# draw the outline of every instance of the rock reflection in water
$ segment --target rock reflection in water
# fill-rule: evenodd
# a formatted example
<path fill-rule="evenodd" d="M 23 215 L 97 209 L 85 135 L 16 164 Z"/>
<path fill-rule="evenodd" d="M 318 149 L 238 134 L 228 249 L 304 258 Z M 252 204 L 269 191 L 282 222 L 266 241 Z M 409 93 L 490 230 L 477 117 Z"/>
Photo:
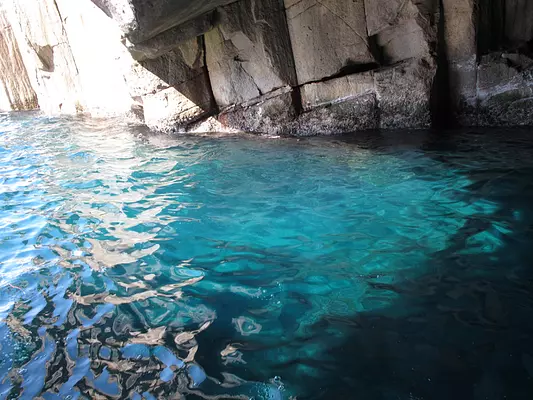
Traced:
<path fill-rule="evenodd" d="M 389 399 L 518 398 L 532 391 L 533 337 L 530 265 L 533 215 L 533 141 L 517 132 L 468 133 L 449 139 L 421 133 L 384 134 L 348 139 L 295 141 L 290 139 L 170 137 L 144 134 L 113 121 L 57 120 L 28 115 L 0 115 L 0 349 L 0 399 L 124 398 L 286 399 L 353 398 Z"/>

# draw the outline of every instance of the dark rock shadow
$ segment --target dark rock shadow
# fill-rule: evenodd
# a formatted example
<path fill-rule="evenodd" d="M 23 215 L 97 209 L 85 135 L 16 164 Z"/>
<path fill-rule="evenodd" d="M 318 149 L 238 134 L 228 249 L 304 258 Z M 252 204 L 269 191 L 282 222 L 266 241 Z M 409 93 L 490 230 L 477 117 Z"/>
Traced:
<path fill-rule="evenodd" d="M 419 277 L 382 286 L 380 290 L 398 293 L 397 300 L 385 309 L 362 312 L 345 319 L 324 318 L 312 328 L 317 335 L 325 331 L 344 332 L 344 340 L 327 347 L 315 360 L 301 359 L 300 363 L 317 363 L 325 374 L 307 383 L 306 399 L 504 399 L 529 399 L 533 390 L 533 266 L 533 167 L 516 161 L 516 167 L 488 170 L 474 168 L 461 173 L 471 181 L 466 192 L 457 195 L 470 202 L 483 201 L 496 206 L 492 215 L 472 213 L 465 224 L 448 240 L 446 249 L 433 254 L 421 268 L 426 273 Z M 451 157 L 442 157 L 442 148 L 462 147 L 460 151 L 479 150 L 480 142 L 473 139 L 474 146 L 466 145 L 456 138 L 452 141 L 442 135 L 422 146 L 426 155 L 442 163 L 443 168 L 460 168 Z M 489 234 L 498 239 L 499 245 L 491 251 L 476 247 L 470 240 L 477 234 Z M 524 142 L 518 157 L 533 156 L 533 146 Z M 290 380 L 299 378 L 291 375 L 291 368 L 280 364 L 280 374 L 286 374 Z M 509 132 L 503 132 L 498 140 L 515 141 Z M 508 228 L 505 233 L 498 231 L 494 224 L 497 220 Z M 479 135 L 489 146 L 497 146 L 497 141 Z"/>
<path fill-rule="evenodd" d="M 529 399 L 533 389 L 533 269 L 533 164 L 527 161 L 533 158 L 533 147 L 525 131 L 496 130 L 483 134 L 476 132 L 434 132 L 424 139 L 415 134 L 408 141 L 427 157 L 469 180 L 468 187 L 454 193 L 455 199 L 471 204 L 490 204 L 491 213 L 473 211 L 465 218 L 466 222 L 447 240 L 445 248 L 432 254 L 418 267 L 422 274 L 414 278 L 399 278 L 385 285 L 375 276 L 364 277 L 366 284 L 372 288 L 375 299 L 393 293 L 396 297 L 384 307 L 371 307 L 347 317 L 326 315 L 307 329 L 305 337 L 299 336 L 254 340 L 253 336 L 244 339 L 247 364 L 233 370 L 243 379 L 263 381 L 274 371 L 285 381 L 305 388 L 296 393 L 298 399 L 475 399 Z M 204 365 L 217 366 L 217 350 L 236 340 L 235 333 L 221 328 L 231 323 L 222 320 L 205 337 L 199 336 L 200 350 L 198 355 Z M 357 133 L 356 137 L 337 139 L 347 145 L 354 144 L 378 151 L 396 143 L 404 145 L 404 134 Z M 231 315 L 246 313 L 246 305 L 235 303 L 233 296 L 222 295 L 209 298 L 213 305 L 219 305 Z M 288 320 L 280 320 L 285 332 L 293 329 L 294 318 L 306 311 L 306 304 L 295 298 Z M 513 145 L 515 161 L 507 154 L 498 154 L 503 143 Z M 463 154 L 473 153 L 468 168 L 462 165 L 466 157 L 454 157 L 455 152 Z M 208 373 L 217 376 L 217 367 L 208 368 Z M 497 156 L 497 161 L 491 164 L 482 162 Z M 493 243 L 486 248 L 478 242 Z M 480 235 L 486 238 L 476 242 Z"/>
<path fill-rule="evenodd" d="M 443 0 L 439 0 L 440 18 L 439 18 L 437 34 L 437 69 L 432 89 L 431 104 L 432 126 L 439 128 L 450 128 L 458 125 L 454 118 L 454 112 L 452 104 L 452 90 L 450 80 L 450 71 L 445 32 L 447 22 L 445 17 Z"/>
<path fill-rule="evenodd" d="M 157 91 L 173 88 L 195 105 L 201 108 L 199 111 L 195 112 L 191 118 L 184 122 L 190 123 L 214 113 L 217 109 L 210 85 L 210 81 L 205 60 L 205 46 L 203 37 L 199 37 L 194 40 L 177 45 L 175 49 L 157 58 L 140 61 L 141 66 L 167 84 L 169 86 L 163 87 L 153 88 Z M 176 107 L 176 112 L 187 114 L 188 108 L 192 105 L 183 105 L 178 102 L 172 106 Z M 191 50 L 194 54 L 194 59 L 190 59 L 190 54 Z M 149 96 L 156 93 L 144 93 Z"/>

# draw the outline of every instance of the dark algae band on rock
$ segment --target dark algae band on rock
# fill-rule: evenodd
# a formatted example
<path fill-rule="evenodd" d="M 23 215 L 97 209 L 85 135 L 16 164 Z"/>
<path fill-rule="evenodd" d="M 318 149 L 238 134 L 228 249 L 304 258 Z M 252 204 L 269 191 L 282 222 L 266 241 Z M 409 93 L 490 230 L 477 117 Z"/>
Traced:
<path fill-rule="evenodd" d="M 89 113 L 95 115 L 125 115 L 142 122 L 152 129 L 167 132 L 217 131 L 222 132 L 250 132 L 289 135 L 323 135 L 381 128 L 426 128 L 432 125 L 463 126 L 500 126 L 533 125 L 533 4 L 525 0 L 189 0 L 5 0 L 0 9 L 0 49 L 2 61 L 0 72 L 0 109 L 11 110 L 39 108 L 47 113 Z"/>
<path fill-rule="evenodd" d="M 154 134 L 114 119 L 50 118 L 34 113 L 0 114 L 0 399 L 179 399 L 308 400 L 357 399 L 442 400 L 529 399 L 533 390 L 533 248 L 533 130 L 491 129 L 461 131 L 451 135 L 425 131 L 381 131 L 334 138 L 269 138 L 251 135 L 215 136 Z"/>

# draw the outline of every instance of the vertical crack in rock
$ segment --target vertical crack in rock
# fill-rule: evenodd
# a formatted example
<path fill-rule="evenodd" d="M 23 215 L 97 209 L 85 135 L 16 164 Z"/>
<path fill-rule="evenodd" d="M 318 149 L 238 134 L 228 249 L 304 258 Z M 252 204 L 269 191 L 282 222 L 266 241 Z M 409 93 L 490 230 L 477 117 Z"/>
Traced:
<path fill-rule="evenodd" d="M 76 70 L 76 74 L 79 75 L 79 70 L 74 56 L 73 55 L 74 54 L 71 47 L 66 29 L 64 23 L 65 25 L 65 20 L 63 19 L 62 14 L 56 0 L 53 0 L 54 5 L 59 17 L 61 25 L 62 33 L 64 37 L 65 43 L 68 48 L 70 53 L 72 54 L 72 59 L 74 67 Z"/>
<path fill-rule="evenodd" d="M 480 57 L 493 51 L 500 50 L 504 44 L 505 32 L 505 12 L 506 14 L 505 0 L 478 0 L 478 26 L 479 24 L 477 40 L 479 58 Z"/>
<path fill-rule="evenodd" d="M 209 73 L 209 70 L 207 62 L 207 50 L 205 40 L 205 35 L 203 35 L 198 39 L 201 41 L 201 45 L 203 56 L 203 67 L 205 74 L 206 82 L 206 86 L 210 100 L 211 105 L 210 107 L 211 111 L 205 116 L 210 116 L 215 114 L 219 112 L 219 109 L 214 96 L 212 85 Z"/>
<path fill-rule="evenodd" d="M 23 59 L 20 47 L 12 26 L 6 15 L 4 10 L 0 8 L 0 80 L 3 90 L 0 90 L 0 94 L 4 94 L 3 99 L 0 97 L 1 102 L 0 107 L 5 110 L 28 110 L 37 109 L 39 106 L 36 92 L 32 86 L 29 73 Z"/>
<path fill-rule="evenodd" d="M 363 0 L 350 1 L 326 0 L 304 0 L 291 4 L 291 0 L 285 0 L 287 19 L 298 81 L 299 85 L 320 80 L 327 77 L 342 73 L 344 68 L 351 68 L 355 65 L 366 65 L 375 63 L 375 58 L 368 42 L 366 19 Z M 364 66 L 361 70 L 367 70 Z"/>
<path fill-rule="evenodd" d="M 439 0 L 439 17 L 437 31 L 437 68 L 432 90 L 431 101 L 431 109 L 432 123 L 434 127 L 449 127 L 455 125 L 453 118 L 451 93 L 450 72 L 446 38 L 446 19 L 444 5 L 444 0 Z"/>
<path fill-rule="evenodd" d="M 367 42 L 367 38 L 366 34 L 365 36 L 362 35 L 358 32 L 343 18 L 328 7 L 324 4 L 321 1 L 317 0 L 318 5 L 319 4 L 338 19 L 353 32 L 356 36 L 360 38 L 361 40 L 369 50 L 370 52 L 370 49 Z M 364 9 L 364 1 L 363 4 L 363 11 Z"/>
<path fill-rule="evenodd" d="M 365 23 L 368 40 L 368 48 L 371 54 L 379 65 L 383 65 L 384 61 L 384 55 L 383 48 L 379 44 L 377 35 L 371 35 L 368 23 L 366 25 Z M 362 4 L 365 21 L 368 21 L 368 17 L 366 7 L 366 3 L 364 0 Z"/>
<path fill-rule="evenodd" d="M 207 56 L 206 60 L 215 98 L 219 107 L 223 108 L 248 101 L 281 88 L 293 85 L 295 80 L 294 67 L 292 63 L 292 53 L 284 11 L 278 0 L 271 0 L 260 2 L 256 0 L 244 0 L 219 9 L 220 19 L 218 26 L 205 34 Z"/>
<path fill-rule="evenodd" d="M 259 97 L 263 95 L 263 93 L 252 75 L 247 71 L 243 64 L 244 63 L 248 61 L 235 60 L 237 61 L 237 64 L 242 71 L 244 75 L 248 76 L 250 80 L 256 88 L 258 93 L 259 93 Z"/>

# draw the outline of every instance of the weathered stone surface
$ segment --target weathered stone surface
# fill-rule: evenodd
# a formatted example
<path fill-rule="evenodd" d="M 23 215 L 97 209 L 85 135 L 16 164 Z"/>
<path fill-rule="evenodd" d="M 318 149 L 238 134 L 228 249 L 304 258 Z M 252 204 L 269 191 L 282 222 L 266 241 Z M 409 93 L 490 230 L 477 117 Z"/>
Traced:
<path fill-rule="evenodd" d="M 313 109 L 304 113 L 299 116 L 296 127 L 293 134 L 300 136 L 327 135 L 332 135 L 363 130 L 376 129 L 380 126 L 379 108 L 375 93 L 372 92 L 359 95 L 332 102 Z"/>
<path fill-rule="evenodd" d="M 207 89 L 200 86 L 205 85 L 205 77 L 200 74 L 197 78 L 187 82 L 187 87 L 180 88 L 181 90 L 171 87 L 154 93 L 150 93 L 142 96 L 142 101 L 144 112 L 144 121 L 149 128 L 155 130 L 165 132 L 185 130 L 187 125 L 200 119 L 208 113 L 211 112 L 209 100 L 206 99 L 207 105 L 191 100 L 193 96 L 184 94 L 185 89 L 197 88 L 198 92 L 205 92 Z"/>
<path fill-rule="evenodd" d="M 7 0 L 3 5 L 7 12 L 26 67 L 30 71 L 29 78 L 38 98 L 41 110 L 49 114 L 89 112 L 94 115 L 125 114 L 131 110 L 133 102 L 129 95 L 123 72 L 124 66 L 132 62 L 130 55 L 120 42 L 121 33 L 114 22 L 106 16 L 93 4 L 87 0 L 76 2 L 65 0 Z"/>
<path fill-rule="evenodd" d="M 291 135 L 296 133 L 296 125 L 294 124 L 297 114 L 293 104 L 293 98 L 294 94 L 289 86 L 272 92 L 268 94 L 239 105 L 231 107 L 221 112 L 218 118 L 224 129 L 232 131 L 237 131 L 261 133 L 279 135 Z"/>
<path fill-rule="evenodd" d="M 126 44 L 133 58 L 138 61 L 157 58 L 174 49 L 177 45 L 190 39 L 197 37 L 213 28 L 215 23 L 216 12 L 210 12 L 197 18 L 177 26 L 159 34 L 143 42 L 134 44 L 126 40 Z"/>
<path fill-rule="evenodd" d="M 348 67 L 371 64 L 376 61 L 371 52 L 368 42 L 365 15 L 365 9 L 363 0 L 285 0 L 287 18 L 299 85 L 335 75 Z"/>
<path fill-rule="evenodd" d="M 305 112 L 299 117 L 297 131 L 301 134 L 330 134 L 367 129 L 388 128 L 427 128 L 431 122 L 430 102 L 431 90 L 435 73 L 435 66 L 424 59 L 414 59 L 395 66 L 360 74 L 356 74 L 323 82 L 305 85 L 301 88 L 302 104 Z"/>
<path fill-rule="evenodd" d="M 437 35 L 438 6 L 436 1 L 432 0 L 415 1 L 411 0 L 365 0 L 366 19 L 368 27 L 368 34 L 375 37 L 376 42 L 381 54 L 381 60 L 386 65 L 413 58 L 429 58 L 436 47 Z"/>
<path fill-rule="evenodd" d="M 149 93 L 141 96 L 141 102 L 143 109 L 143 119 L 145 124 L 150 128 L 159 131 L 167 132 L 184 130 L 187 125 L 205 117 L 213 113 L 213 108 L 208 87 L 206 85 L 206 79 L 204 75 L 199 76 L 190 81 L 175 87 L 170 87 L 153 93 Z"/>
<path fill-rule="evenodd" d="M 452 110 L 457 117 L 461 112 L 461 108 L 474 106 L 477 101 L 477 64 L 475 56 L 468 59 L 458 61 L 450 62 L 449 67 L 449 90 L 452 103 Z"/>
<path fill-rule="evenodd" d="M 470 102 L 462 101 L 459 105 L 456 116 L 462 126 L 478 125 L 533 125 L 533 116 L 531 112 L 533 104 L 533 67 L 531 59 L 523 55 L 498 52 L 483 56 L 479 65 L 473 64 L 475 71 L 475 92 Z"/>
<path fill-rule="evenodd" d="M 418 58 L 429 57 L 432 45 L 436 40 L 435 31 L 428 25 L 425 30 L 416 19 L 410 19 L 399 25 L 381 31 L 377 36 L 377 42 L 383 53 L 383 60 L 385 64 L 391 64 L 411 58 Z M 426 21 L 422 20 L 422 25 L 426 25 Z M 431 34 L 426 34 L 426 32 L 431 32 Z"/>
<path fill-rule="evenodd" d="M 137 62 L 131 64 L 129 69 L 125 73 L 125 79 L 128 84 L 129 92 L 132 98 L 139 98 L 144 95 L 167 89 L 170 85 L 152 72 L 146 69 L 139 63 Z"/>
<path fill-rule="evenodd" d="M 250 64 L 245 58 L 239 56 L 239 49 L 234 46 L 231 41 L 226 41 L 223 36 L 220 30 L 216 29 L 205 35 L 206 43 L 207 58 L 206 58 L 214 96 L 218 105 L 222 107 L 240 103 L 256 97 L 260 96 L 261 92 L 250 73 L 244 69 L 243 62 Z M 250 52 L 256 52 L 253 43 L 250 42 Z"/>
<path fill-rule="evenodd" d="M 158 58 L 145 60 L 140 63 L 134 63 L 127 78 L 130 83 L 130 95 L 134 98 L 140 98 L 144 109 L 144 121 L 150 128 L 162 131 L 176 130 L 213 112 L 215 107 L 204 62 L 203 42 L 201 38 L 195 38 L 182 43 L 166 54 Z"/>
<path fill-rule="evenodd" d="M 447 59 L 440 62 L 448 62 L 448 66 L 444 65 L 443 68 L 448 67 L 449 71 L 448 83 L 449 88 L 441 88 L 450 92 L 452 110 L 458 119 L 462 108 L 475 106 L 477 93 L 476 38 L 476 5 L 475 0 L 443 0 L 443 22 L 442 43 Z"/>
<path fill-rule="evenodd" d="M 529 0 L 505 0 L 505 32 L 507 40 L 519 44 L 531 41 L 533 38 L 533 3 Z"/>
<path fill-rule="evenodd" d="M 26 68 L 30 71 L 29 76 L 33 87 L 38 97 L 41 109 L 49 113 L 56 113 L 63 112 L 74 113 L 85 108 L 80 95 L 81 90 L 78 72 L 58 8 L 53 0 L 8 0 L 3 5 L 10 20 L 14 35 L 17 39 Z"/>
<path fill-rule="evenodd" d="M 43 111 L 50 113 L 64 113 L 87 112 L 98 115 L 117 114 L 126 115 L 131 114 L 136 115 L 154 129 L 170 130 L 211 113 L 214 106 L 204 63 L 203 43 L 201 39 L 193 39 L 174 46 L 172 50 L 160 57 L 143 61 L 142 65 L 134 61 L 121 42 L 122 33 L 113 21 L 88 0 L 73 3 L 69 0 L 8 0 L 12 19 L 17 22 L 18 35 L 17 40 L 25 45 L 25 63 L 34 71 L 32 86 L 36 87 Z"/>
<path fill-rule="evenodd" d="M 277 0 L 267 0 L 260 2 L 256 0 L 244 0 L 221 9 L 220 25 L 205 35 L 207 64 L 215 99 L 218 105 L 223 107 L 247 101 L 284 86 L 295 84 L 295 74 L 292 58 L 289 37 L 287 31 L 283 10 Z"/>
<path fill-rule="evenodd" d="M 18 44 L 11 27 L 5 15 L 4 9 L 0 8 L 0 110 L 8 111 L 11 110 L 28 110 L 38 108 L 37 96 L 32 86 L 20 52 Z"/>
<path fill-rule="evenodd" d="M 188 124 L 183 131 L 187 133 L 199 133 L 212 135 L 232 133 L 242 133 L 242 130 L 237 129 L 233 129 L 229 126 L 225 126 L 218 120 L 218 116 L 211 116 Z"/>
<path fill-rule="evenodd" d="M 528 69 L 533 67 L 533 59 L 523 54 L 515 53 L 502 53 L 501 56 L 505 61 L 508 65 L 520 71 Z"/>
<path fill-rule="evenodd" d="M 487 125 L 533 125 L 533 113 L 531 112 L 533 104 L 533 69 L 528 69 L 521 71 L 509 64 L 507 59 L 501 57 L 500 53 L 483 56 L 478 69 L 478 81 L 479 115 L 477 123 Z"/>
<path fill-rule="evenodd" d="M 476 19 L 475 0 L 443 0 L 443 11 L 444 27 L 443 38 L 445 43 L 447 56 L 452 62 L 456 62 L 471 59 L 476 53 Z"/>
<path fill-rule="evenodd" d="M 131 1 L 125 0 L 91 0 L 95 5 L 103 11 L 108 17 L 113 19 L 124 33 L 132 32 L 138 29 L 139 25 L 136 18 L 134 7 Z"/>
<path fill-rule="evenodd" d="M 174 86 L 192 79 L 204 72 L 204 54 L 202 40 L 201 38 L 194 38 L 177 46 L 171 51 L 155 59 L 144 60 L 139 63 L 142 69 L 156 76 L 160 81 L 158 85 L 163 85 Z M 148 87 L 145 88 L 145 93 L 159 89 L 156 87 Z"/>
<path fill-rule="evenodd" d="M 50 113 L 136 114 L 152 128 L 165 131 L 220 130 L 306 135 L 338 133 L 362 129 L 427 127 L 430 122 L 430 97 L 438 61 L 439 76 L 433 98 L 441 97 L 461 124 L 532 124 L 533 89 L 533 4 L 524 0 L 202 0 L 6 0 L 1 4 L 6 16 L 0 27 L 0 109 L 31 108 L 39 101 L 43 111 Z M 217 104 L 224 109 L 216 121 Z"/>
<path fill-rule="evenodd" d="M 480 85 L 487 85 L 480 88 L 479 95 L 480 99 L 477 112 L 474 117 L 473 121 L 479 125 L 508 125 L 512 126 L 527 125 L 533 125 L 533 114 L 531 111 L 533 108 L 533 71 L 529 70 L 518 73 L 515 71 L 505 71 L 505 66 L 500 63 L 482 63 L 479 68 L 480 80 Z M 499 84 L 495 83 L 499 76 L 503 79 Z"/>
<path fill-rule="evenodd" d="M 431 126 L 431 112 L 430 107 L 431 91 L 435 74 L 435 66 L 425 59 L 408 61 L 396 66 L 382 69 L 374 72 L 376 88 L 380 111 L 380 128 L 423 128 Z"/>
<path fill-rule="evenodd" d="M 372 71 L 366 73 L 354 74 L 321 82 L 306 84 L 300 88 L 303 112 L 298 118 L 296 128 L 296 134 L 301 136 L 318 135 L 330 135 L 361 130 L 379 128 L 379 109 L 375 93 L 375 84 Z"/>
<path fill-rule="evenodd" d="M 62 20 L 63 35 L 66 36 L 76 71 L 79 84 L 79 104 L 83 106 L 83 111 L 95 115 L 121 115 L 129 113 L 136 103 L 130 96 L 127 83 L 125 79 L 125 73 L 133 62 L 130 55 L 121 42 L 121 32 L 114 21 L 109 18 L 91 2 L 86 0 L 75 1 L 67 0 L 54 0 Z"/>
<path fill-rule="evenodd" d="M 123 31 L 131 42 L 135 44 L 145 41 L 167 30 L 194 19 L 220 6 L 231 3 L 236 0 L 120 0 L 91 0 L 111 17 L 117 21 Z"/>
<path fill-rule="evenodd" d="M 368 35 L 371 36 L 378 34 L 380 32 L 401 24 L 409 20 L 416 19 L 421 13 L 427 15 L 437 9 L 436 2 L 433 0 L 418 1 L 408 0 L 364 0 L 366 20 L 368 31 Z"/>
<path fill-rule="evenodd" d="M 375 91 L 375 84 L 372 72 L 367 73 L 355 74 L 333 79 L 327 81 L 307 84 L 300 88 L 303 108 L 306 111 L 324 105 L 344 99 L 355 97 Z"/>
<path fill-rule="evenodd" d="M 483 57 L 478 68 L 478 82 L 479 96 L 481 100 L 493 95 L 495 89 L 501 85 L 505 85 L 511 82 L 515 77 L 519 76 L 519 72 L 514 68 L 510 66 L 507 62 L 496 54 L 488 55 Z"/>

